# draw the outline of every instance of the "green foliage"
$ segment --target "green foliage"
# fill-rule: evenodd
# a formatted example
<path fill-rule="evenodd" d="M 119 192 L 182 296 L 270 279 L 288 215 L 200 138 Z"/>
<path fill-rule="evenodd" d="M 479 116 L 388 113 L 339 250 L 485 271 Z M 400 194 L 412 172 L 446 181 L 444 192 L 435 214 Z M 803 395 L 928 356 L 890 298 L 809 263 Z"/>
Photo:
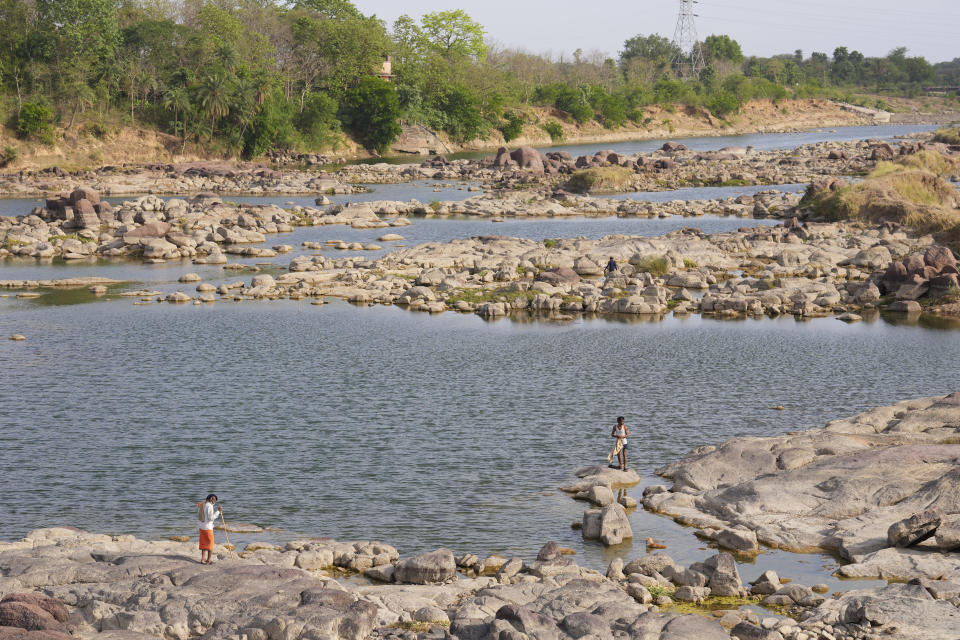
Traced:
<path fill-rule="evenodd" d="M 52 123 L 87 132 L 93 120 L 101 131 L 130 124 L 157 128 L 213 150 L 231 154 L 291 144 L 317 149 L 335 143 L 341 126 L 351 129 L 368 147 L 396 137 L 396 117 L 445 131 L 458 142 L 484 137 L 493 126 L 511 140 L 522 133 L 516 114 L 534 104 L 561 110 L 580 125 L 595 119 L 611 129 L 630 121 L 651 124 L 642 110 L 650 105 L 703 107 L 722 118 L 736 112 L 747 100 L 798 97 L 859 98 L 864 105 L 887 107 L 873 94 L 915 95 L 927 84 L 960 84 L 960 62 L 932 64 L 900 47 L 883 57 L 869 57 L 842 45 L 824 53 L 745 58 L 738 42 L 725 35 L 710 35 L 702 44 L 709 65 L 698 80 L 678 80 L 671 64 L 680 52 L 667 37 L 640 34 L 625 41 L 617 61 L 577 50 L 573 57 L 558 61 L 517 50 L 489 51 L 483 27 L 462 10 L 441 10 L 418 17 L 400 16 L 390 34 L 380 18 L 365 15 L 349 0 L 188 0 L 0 0 L 0 101 L 22 135 L 52 141 Z M 359 105 L 347 100 L 374 75 L 389 73 L 400 111 L 370 97 Z M 554 140 L 560 140 L 563 130 L 555 123 L 544 126 Z M 386 114 L 369 134 L 366 119 L 377 113 Z M 29 105 L 43 105 L 48 111 L 37 121 Z M 23 127 L 17 121 L 25 106 L 27 110 Z M 393 69 L 382 70 L 389 53 Z"/>
<path fill-rule="evenodd" d="M 697 263 L 694 260 L 686 258 L 683 258 L 683 263 L 684 267 L 690 269 L 694 269 L 698 267 Z"/>
<path fill-rule="evenodd" d="M 338 106 L 335 100 L 323 93 L 311 93 L 304 100 L 303 109 L 293 117 L 294 126 L 300 134 L 305 145 L 311 149 L 322 149 L 327 147 L 332 143 L 340 129 L 340 123 L 337 118 Z"/>
<path fill-rule="evenodd" d="M 955 128 L 943 128 L 936 130 L 932 141 L 955 145 L 960 145 L 960 127 Z"/>
<path fill-rule="evenodd" d="M 12 146 L 6 145 L 0 155 L 0 168 L 6 167 L 16 161 L 18 154 L 18 149 Z"/>
<path fill-rule="evenodd" d="M 484 60 L 489 50 L 483 39 L 485 32 L 482 26 L 471 18 L 464 10 L 458 9 L 430 13 L 423 15 L 419 26 L 411 17 L 402 15 L 395 24 L 394 31 L 401 43 L 415 50 L 421 55 L 437 55 L 448 61 L 453 61 L 468 58 L 478 61 Z"/>
<path fill-rule="evenodd" d="M 723 118 L 731 114 L 737 113 L 742 106 L 740 101 L 733 93 L 722 91 L 709 98 L 705 106 L 715 117 Z"/>
<path fill-rule="evenodd" d="M 522 134 L 522 130 L 525 119 L 523 116 L 514 112 L 508 112 L 505 116 L 506 122 L 499 126 L 498 128 L 503 135 L 506 142 L 510 142 L 518 137 Z"/>
<path fill-rule="evenodd" d="M 369 76 L 364 78 L 354 87 L 347 92 L 341 107 L 341 120 L 351 133 L 367 148 L 383 153 L 396 141 L 402 131 L 399 121 L 401 111 L 397 93 L 393 85 L 379 78 Z"/>
<path fill-rule="evenodd" d="M 646 256 L 635 266 L 639 272 L 646 272 L 656 277 L 662 277 L 666 275 L 670 272 L 670 263 L 665 256 Z"/>
<path fill-rule="evenodd" d="M 554 248 L 558 246 L 558 241 L 555 239 L 549 239 L 549 238 L 543 240 L 544 247 L 550 249 L 550 248 Z"/>
<path fill-rule="evenodd" d="M 674 589 L 663 585 L 654 585 L 649 587 L 648 586 L 648 590 L 654 600 L 662 596 L 670 596 L 674 593 Z"/>
<path fill-rule="evenodd" d="M 467 141 L 485 137 L 489 129 L 488 125 L 481 113 L 479 99 L 468 89 L 461 85 L 453 85 L 442 92 L 437 102 L 437 108 L 443 114 L 442 129 L 448 133 L 454 141 L 462 143 Z"/>
<path fill-rule="evenodd" d="M 632 171 L 624 167 L 614 166 L 607 167 L 596 167 L 585 169 L 575 172 L 567 182 L 567 188 L 573 191 L 581 193 L 591 193 L 617 190 L 628 184 L 632 176 Z"/>
<path fill-rule="evenodd" d="M 542 125 L 542 127 L 548 134 L 553 142 L 559 142 L 563 140 L 564 134 L 562 126 L 558 122 L 550 121 Z"/>
<path fill-rule="evenodd" d="M 243 141 L 243 154 L 245 158 L 255 157 L 261 155 L 272 148 L 283 148 L 292 146 L 293 132 L 292 119 L 293 106 L 283 98 L 283 94 L 278 91 L 270 94 L 258 110 L 252 121 L 245 131 Z"/>
<path fill-rule="evenodd" d="M 702 42 L 702 49 L 704 56 L 707 61 L 720 60 L 724 60 L 735 63 L 743 63 L 744 57 L 741 48 L 738 42 L 726 35 L 710 35 Z"/>
<path fill-rule="evenodd" d="M 576 122 L 582 124 L 594 118 L 594 111 L 588 102 L 585 91 L 563 83 L 538 86 L 534 93 L 534 102 L 541 104 L 548 104 L 571 115 Z"/>
<path fill-rule="evenodd" d="M 52 114 L 49 108 L 40 104 L 27 102 L 23 104 L 17 119 L 16 130 L 19 137 L 24 138 L 35 138 L 47 143 L 52 142 Z"/>

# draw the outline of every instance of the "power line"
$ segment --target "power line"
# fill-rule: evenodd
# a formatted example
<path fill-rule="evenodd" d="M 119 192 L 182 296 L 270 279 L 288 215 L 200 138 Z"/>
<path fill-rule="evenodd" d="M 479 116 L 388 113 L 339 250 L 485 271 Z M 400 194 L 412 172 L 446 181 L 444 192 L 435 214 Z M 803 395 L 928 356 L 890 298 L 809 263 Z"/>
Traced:
<path fill-rule="evenodd" d="M 674 66 L 680 76 L 685 79 L 698 78 L 700 73 L 704 66 L 704 60 L 696 29 L 694 7 L 698 0 L 680 0 L 680 4 L 677 23 L 674 38 L 674 43 L 678 50 L 677 56 L 674 60 Z"/>

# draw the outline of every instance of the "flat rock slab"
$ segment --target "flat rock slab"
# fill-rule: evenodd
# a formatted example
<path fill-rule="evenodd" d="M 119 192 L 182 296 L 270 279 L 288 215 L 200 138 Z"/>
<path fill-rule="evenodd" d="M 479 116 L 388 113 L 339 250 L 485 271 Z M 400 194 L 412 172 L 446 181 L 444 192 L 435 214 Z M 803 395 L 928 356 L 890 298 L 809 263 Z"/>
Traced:
<path fill-rule="evenodd" d="M 661 475 L 674 481 L 669 491 L 649 491 L 643 498 L 645 508 L 672 516 L 683 524 L 719 530 L 737 527 L 754 531 L 760 544 L 800 552 L 833 551 L 861 564 L 856 571 L 880 570 L 879 558 L 888 563 L 898 551 L 866 559 L 891 544 L 912 545 L 934 535 L 939 520 L 919 515 L 933 508 L 945 516 L 960 513 L 960 445 L 952 444 L 960 430 L 960 405 L 956 394 L 901 402 L 828 423 L 826 427 L 769 438 L 737 438 L 719 445 L 699 448 L 682 460 L 656 470 Z M 960 557 L 936 555 L 940 571 L 960 570 Z M 904 555 L 912 560 L 889 567 L 899 575 L 913 561 L 914 554 Z M 914 575 L 928 575 L 928 570 L 920 570 Z"/>

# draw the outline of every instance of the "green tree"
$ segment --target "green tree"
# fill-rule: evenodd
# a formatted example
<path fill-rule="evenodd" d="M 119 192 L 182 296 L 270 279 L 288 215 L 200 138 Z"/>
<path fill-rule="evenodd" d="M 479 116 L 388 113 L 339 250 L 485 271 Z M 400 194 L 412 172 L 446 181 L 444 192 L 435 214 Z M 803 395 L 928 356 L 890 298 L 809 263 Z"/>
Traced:
<path fill-rule="evenodd" d="M 437 105 L 444 115 L 444 130 L 457 142 L 461 143 L 478 138 L 485 137 L 489 129 L 480 110 L 478 98 L 462 85 L 455 85 L 445 89 L 440 96 Z"/>
<path fill-rule="evenodd" d="M 210 119 L 211 136 L 215 135 L 217 119 L 222 118 L 229 114 L 233 90 L 231 79 L 225 72 L 217 71 L 203 78 L 197 90 L 197 96 L 199 104 Z"/>
<path fill-rule="evenodd" d="M 469 58 L 479 61 L 485 60 L 489 48 L 484 41 L 485 29 L 461 9 L 429 13 L 422 16 L 419 32 L 421 45 L 437 53 L 447 60 Z"/>
<path fill-rule="evenodd" d="M 743 63 L 744 57 L 740 44 L 727 35 L 710 35 L 703 41 L 702 48 L 704 56 L 708 62 L 715 60 L 725 60 L 736 64 Z"/>
<path fill-rule="evenodd" d="M 323 93 L 312 93 L 305 97 L 303 109 L 294 116 L 294 125 L 301 134 L 305 143 L 312 148 L 322 148 L 330 144 L 335 133 L 339 130 L 340 124 L 337 118 L 338 106 L 335 100 Z"/>
<path fill-rule="evenodd" d="M 258 108 L 248 127 L 243 132 L 243 146 L 242 153 L 245 158 L 251 158 L 261 155 L 272 147 L 287 147 L 291 145 L 293 128 L 292 126 L 293 108 L 291 104 L 285 100 L 281 92 L 276 91 L 269 94 L 262 105 Z"/>
<path fill-rule="evenodd" d="M 368 76 L 359 81 L 357 85 L 348 90 L 341 105 L 341 121 L 366 148 L 383 153 L 396 141 L 402 131 L 399 120 L 401 110 L 396 90 L 392 84 L 376 77 Z"/>
<path fill-rule="evenodd" d="M 163 102 L 164 108 L 173 112 L 174 118 L 174 123 L 173 128 L 174 134 L 181 133 L 185 141 L 186 133 L 186 116 L 192 105 L 188 91 L 183 87 L 177 87 L 167 91 L 164 95 Z M 184 120 L 182 127 L 180 126 L 179 117 L 182 113 Z"/>
<path fill-rule="evenodd" d="M 652 34 L 648 36 L 637 35 L 625 41 L 623 49 L 620 54 L 621 63 L 636 59 L 641 59 L 654 62 L 665 62 L 669 64 L 681 53 L 678 47 L 669 39 L 656 34 Z"/>
<path fill-rule="evenodd" d="M 347 0 L 298 0 L 293 4 L 299 8 L 308 8 L 328 19 L 355 19 L 363 17 L 361 13 L 354 4 Z"/>

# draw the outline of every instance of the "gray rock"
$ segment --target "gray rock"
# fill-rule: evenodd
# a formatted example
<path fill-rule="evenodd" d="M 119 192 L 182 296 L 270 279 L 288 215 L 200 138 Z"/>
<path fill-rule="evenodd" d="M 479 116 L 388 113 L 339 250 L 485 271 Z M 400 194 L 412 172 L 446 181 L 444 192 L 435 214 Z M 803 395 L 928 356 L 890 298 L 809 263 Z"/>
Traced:
<path fill-rule="evenodd" d="M 672 597 L 678 601 L 698 603 L 702 601 L 712 594 L 708 587 L 700 587 L 684 586 L 677 589 Z"/>
<path fill-rule="evenodd" d="M 743 589 L 739 573 L 737 569 L 736 563 L 732 555 L 728 553 L 721 553 L 713 558 L 715 567 L 709 579 L 708 586 L 712 595 L 721 596 L 737 597 L 743 595 Z"/>
<path fill-rule="evenodd" d="M 960 515 L 949 515 L 943 517 L 939 526 L 937 527 L 935 535 L 936 542 L 941 551 L 950 552 L 960 550 Z"/>
<path fill-rule="evenodd" d="M 715 540 L 721 547 L 744 553 L 752 553 L 759 551 L 759 546 L 756 533 L 747 529 L 724 529 L 716 536 Z"/>
<path fill-rule="evenodd" d="M 675 566 L 674 560 L 668 555 L 661 553 L 656 553 L 639 557 L 627 563 L 624 569 L 625 575 L 638 574 L 651 575 L 655 573 L 661 573 L 669 566 Z"/>
<path fill-rule="evenodd" d="M 772 629 L 767 629 L 744 621 L 735 625 L 730 631 L 730 637 L 739 640 L 782 640 L 783 636 L 779 631 Z"/>
<path fill-rule="evenodd" d="M 933 536 L 940 525 L 944 514 L 939 509 L 930 509 L 919 513 L 916 513 L 905 519 L 891 525 L 887 533 L 887 541 L 890 546 L 903 547 L 913 546 Z"/>
<path fill-rule="evenodd" d="M 394 575 L 397 582 L 413 584 L 426 584 L 446 581 L 456 577 L 456 566 L 453 554 L 449 549 L 442 548 L 434 551 L 396 562 Z"/>
<path fill-rule="evenodd" d="M 604 507 L 600 513 L 600 533 L 599 538 L 603 544 L 609 546 L 619 544 L 625 539 L 633 539 L 633 533 L 626 513 L 623 507 L 617 503 L 613 503 Z"/>

